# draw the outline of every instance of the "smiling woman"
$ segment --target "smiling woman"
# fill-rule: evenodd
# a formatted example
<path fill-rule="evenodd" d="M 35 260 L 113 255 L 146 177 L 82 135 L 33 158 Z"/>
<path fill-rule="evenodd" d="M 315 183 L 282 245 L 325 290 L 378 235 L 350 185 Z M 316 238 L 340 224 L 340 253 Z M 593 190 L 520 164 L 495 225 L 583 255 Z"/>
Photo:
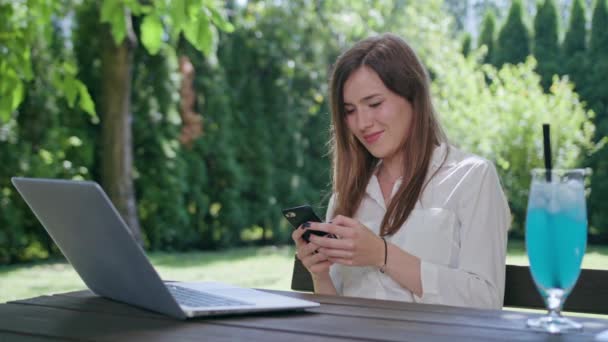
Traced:
<path fill-rule="evenodd" d="M 327 223 L 308 223 L 293 233 L 298 257 L 311 274 L 316 292 L 320 293 L 473 307 L 500 308 L 503 303 L 507 233 L 510 222 L 510 212 L 493 163 L 449 145 L 437 118 L 430 96 L 428 75 L 415 53 L 405 41 L 390 33 L 363 40 L 341 55 L 334 66 L 330 84 L 332 115 L 333 193 L 327 213 Z M 300 237 L 306 229 L 319 230 L 337 235 L 339 239 L 311 236 L 309 244 Z"/>
<path fill-rule="evenodd" d="M 346 116 L 346 122 L 349 129 L 374 157 L 384 160 L 398 156 L 397 152 L 403 143 L 403 138 L 407 139 L 412 120 L 412 107 L 409 101 L 388 89 L 374 70 L 366 66 L 362 66 L 352 73 L 344 85 L 344 105 Z M 395 181 L 396 177 L 391 177 L 389 171 L 389 177 Z"/>

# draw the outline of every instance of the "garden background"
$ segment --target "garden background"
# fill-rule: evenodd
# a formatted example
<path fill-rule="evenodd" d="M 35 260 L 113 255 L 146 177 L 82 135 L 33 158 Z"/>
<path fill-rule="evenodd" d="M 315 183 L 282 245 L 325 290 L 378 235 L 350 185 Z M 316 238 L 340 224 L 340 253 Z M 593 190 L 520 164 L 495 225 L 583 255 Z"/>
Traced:
<path fill-rule="evenodd" d="M 542 167 L 542 123 L 551 123 L 555 167 L 589 167 L 594 171 L 588 182 L 589 241 L 599 252 L 608 241 L 608 83 L 608 12 L 606 0 L 545 0 L 537 1 L 433 0 L 323 1 L 106 0 L 0 1 L 0 266 L 0 279 L 21 268 L 59 259 L 61 254 L 12 186 L 9 177 L 18 176 L 96 180 L 103 186 L 144 248 L 154 255 L 196 255 L 247 246 L 273 246 L 290 255 L 291 228 L 281 215 L 281 208 L 310 202 L 322 215 L 330 192 L 328 147 L 329 131 L 327 84 L 329 68 L 340 52 L 366 36 L 391 31 L 405 38 L 419 54 L 430 74 L 435 105 L 452 144 L 495 162 L 514 216 L 509 238 L 521 247 L 531 168 Z"/>

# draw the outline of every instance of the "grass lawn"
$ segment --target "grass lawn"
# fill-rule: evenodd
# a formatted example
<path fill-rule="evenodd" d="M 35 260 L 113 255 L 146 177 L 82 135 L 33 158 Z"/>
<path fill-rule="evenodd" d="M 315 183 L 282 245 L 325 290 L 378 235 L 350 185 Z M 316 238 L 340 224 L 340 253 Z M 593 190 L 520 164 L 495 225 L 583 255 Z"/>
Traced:
<path fill-rule="evenodd" d="M 289 290 L 293 264 L 293 246 L 261 247 L 240 248 L 217 252 L 162 253 L 157 251 L 148 255 L 163 279 L 187 281 L 205 281 L 214 280 L 247 287 Z M 48 261 L 30 264 L 0 267 L 0 303 L 12 300 L 87 288 L 69 264 L 63 261 Z M 599 269 L 608 268 L 608 246 L 593 246 L 588 248 L 582 267 Z M 523 242 L 510 242 L 507 261 L 511 264 L 526 265 L 527 261 Z"/>
<path fill-rule="evenodd" d="M 286 245 L 285 247 L 262 247 L 240 248 L 217 252 L 197 252 L 175 253 L 154 252 L 148 254 L 152 263 L 163 279 L 169 280 L 192 281 L 219 281 L 249 287 L 288 290 L 290 286 L 294 248 Z M 0 303 L 12 300 L 68 291 L 85 289 L 86 285 L 81 280 L 70 264 L 62 260 L 56 260 L 22 265 L 6 266 L 0 266 Z"/>

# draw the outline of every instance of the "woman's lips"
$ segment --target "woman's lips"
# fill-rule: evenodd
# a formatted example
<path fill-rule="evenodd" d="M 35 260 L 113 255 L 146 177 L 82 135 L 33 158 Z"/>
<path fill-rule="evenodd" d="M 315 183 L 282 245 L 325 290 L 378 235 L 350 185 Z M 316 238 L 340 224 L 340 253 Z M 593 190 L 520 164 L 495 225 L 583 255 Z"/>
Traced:
<path fill-rule="evenodd" d="M 381 132 L 376 132 L 371 134 L 365 135 L 364 136 L 364 140 L 367 142 L 365 143 L 371 144 L 378 140 L 384 131 L 379 131 Z"/>

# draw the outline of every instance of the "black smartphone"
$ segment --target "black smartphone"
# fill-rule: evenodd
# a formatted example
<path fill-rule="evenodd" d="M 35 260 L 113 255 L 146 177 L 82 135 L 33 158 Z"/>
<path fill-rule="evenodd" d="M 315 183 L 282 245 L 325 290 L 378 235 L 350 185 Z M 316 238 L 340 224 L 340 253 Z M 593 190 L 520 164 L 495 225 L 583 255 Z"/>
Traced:
<path fill-rule="evenodd" d="M 323 222 L 315 213 L 313 209 L 310 205 L 303 205 L 295 207 L 283 209 L 282 211 L 285 218 L 290 222 L 292 226 L 296 229 L 304 223 L 307 222 Z M 308 243 L 310 234 L 314 234 L 319 236 L 323 236 L 336 237 L 332 234 L 329 234 L 325 232 L 313 230 L 307 230 L 301 237 Z"/>

